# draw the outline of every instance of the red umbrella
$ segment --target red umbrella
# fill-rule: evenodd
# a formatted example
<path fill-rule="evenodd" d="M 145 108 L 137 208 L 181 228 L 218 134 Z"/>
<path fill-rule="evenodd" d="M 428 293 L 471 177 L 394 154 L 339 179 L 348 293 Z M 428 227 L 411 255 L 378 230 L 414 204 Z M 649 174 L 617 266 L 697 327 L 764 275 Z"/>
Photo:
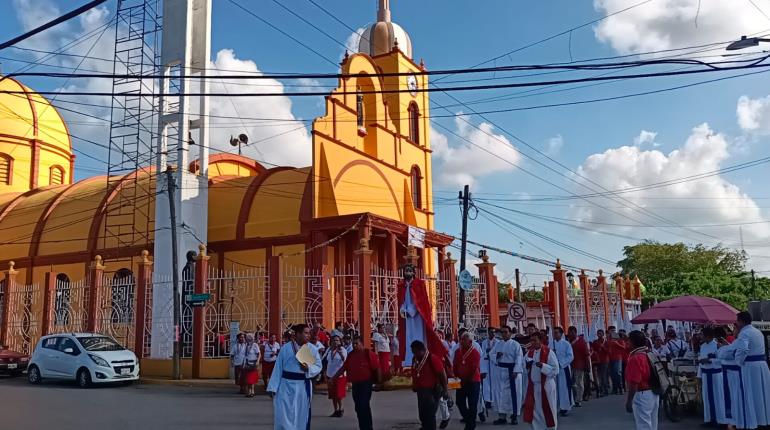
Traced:
<path fill-rule="evenodd" d="M 659 303 L 643 312 L 630 321 L 635 324 L 653 323 L 663 320 L 681 321 L 702 323 L 721 324 L 733 323 L 735 322 L 738 311 L 731 306 L 719 300 L 710 297 L 692 296 L 682 296 Z"/>

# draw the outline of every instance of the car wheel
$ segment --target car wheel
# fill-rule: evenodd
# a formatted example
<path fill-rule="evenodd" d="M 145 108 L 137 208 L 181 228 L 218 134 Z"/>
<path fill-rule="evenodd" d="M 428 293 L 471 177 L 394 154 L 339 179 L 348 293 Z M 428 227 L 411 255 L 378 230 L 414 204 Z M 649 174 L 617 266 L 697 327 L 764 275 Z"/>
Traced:
<path fill-rule="evenodd" d="M 28 382 L 31 384 L 39 384 L 42 382 L 42 378 L 39 370 L 37 366 L 33 365 L 29 367 L 27 376 L 28 378 Z"/>
<path fill-rule="evenodd" d="M 90 373 L 87 369 L 83 368 L 78 371 L 77 376 L 77 383 L 79 387 L 83 388 L 87 388 L 91 386 L 91 377 Z"/>

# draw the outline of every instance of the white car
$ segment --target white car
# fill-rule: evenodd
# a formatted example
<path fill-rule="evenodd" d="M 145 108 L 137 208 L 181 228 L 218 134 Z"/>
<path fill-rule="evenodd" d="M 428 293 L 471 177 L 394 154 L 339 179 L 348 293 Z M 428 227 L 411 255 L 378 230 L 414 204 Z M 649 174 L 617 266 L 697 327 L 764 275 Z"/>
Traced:
<path fill-rule="evenodd" d="M 139 362 L 134 353 L 126 349 L 111 337 L 93 333 L 70 333 L 44 336 L 39 341 L 30 360 L 28 368 L 28 381 L 33 384 L 39 384 L 44 379 L 53 379 L 74 380 L 83 388 L 99 383 L 129 382 L 139 380 Z"/>

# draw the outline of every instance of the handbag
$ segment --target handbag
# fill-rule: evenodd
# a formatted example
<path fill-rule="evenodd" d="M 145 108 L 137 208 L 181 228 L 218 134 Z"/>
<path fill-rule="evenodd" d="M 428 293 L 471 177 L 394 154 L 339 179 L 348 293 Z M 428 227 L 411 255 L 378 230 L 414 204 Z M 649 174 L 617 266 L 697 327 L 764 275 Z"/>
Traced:
<path fill-rule="evenodd" d="M 246 359 L 244 363 L 243 368 L 247 370 L 252 370 L 257 368 L 257 360 L 250 360 Z M 248 357 L 250 351 L 254 344 L 252 344 L 247 350 L 245 355 Z"/>

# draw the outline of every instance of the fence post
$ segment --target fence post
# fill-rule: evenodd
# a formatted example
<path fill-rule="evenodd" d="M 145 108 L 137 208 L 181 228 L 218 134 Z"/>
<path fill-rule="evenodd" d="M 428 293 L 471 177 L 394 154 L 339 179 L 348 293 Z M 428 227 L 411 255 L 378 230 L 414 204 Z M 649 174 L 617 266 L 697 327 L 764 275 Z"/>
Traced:
<path fill-rule="evenodd" d="M 489 256 L 484 252 L 482 256 L 482 263 L 476 264 L 480 279 L 485 282 L 486 286 L 488 318 L 488 327 L 498 327 L 500 323 L 499 312 L 499 299 L 497 283 L 497 279 L 494 273 L 494 268 L 497 264 L 489 262 Z"/>
<path fill-rule="evenodd" d="M 206 305 L 202 306 L 196 306 L 193 310 L 192 343 L 192 375 L 193 379 L 200 379 L 202 361 L 204 354 L 204 322 Z M 208 281 L 208 262 L 210 257 L 206 255 L 206 248 L 204 244 L 199 244 L 199 252 L 196 258 L 194 285 L 194 294 L 202 294 L 206 292 Z"/>
<path fill-rule="evenodd" d="M 148 257 L 149 253 L 146 249 L 141 252 L 141 259 L 138 264 L 138 268 L 136 290 L 135 323 L 134 353 L 139 359 L 144 358 L 144 342 L 146 319 L 147 288 L 151 281 L 152 273 L 152 262 Z"/>
<path fill-rule="evenodd" d="M 99 308 L 101 304 L 101 298 L 103 281 L 104 265 L 102 265 L 102 258 L 100 255 L 96 255 L 89 268 L 89 277 L 90 281 L 88 306 L 87 313 L 87 332 L 98 332 L 100 328 L 99 319 Z"/>
<path fill-rule="evenodd" d="M 48 335 L 50 332 L 52 311 L 54 308 L 54 302 L 56 294 L 56 276 L 51 272 L 45 272 L 45 283 L 43 293 L 43 303 L 41 335 L 42 336 Z"/>
<path fill-rule="evenodd" d="M 359 249 L 355 251 L 358 262 L 358 276 L 359 280 L 358 285 L 359 290 L 358 293 L 360 310 L 359 329 L 364 344 L 367 348 L 371 343 L 371 334 L 372 330 L 371 323 L 372 319 L 371 306 L 371 258 L 372 252 L 369 248 L 369 240 L 361 237 Z"/>
<path fill-rule="evenodd" d="M 444 263 L 443 271 L 448 278 L 450 293 L 450 312 L 451 328 L 453 335 L 456 335 L 459 328 L 459 300 L 457 286 L 457 277 L 455 265 L 457 260 L 451 258 L 451 253 L 447 252 L 446 254 L 446 258 L 443 263 Z"/>
<path fill-rule="evenodd" d="M 8 269 L 5 273 L 5 286 L 2 314 L 2 319 L 0 322 L 0 345 L 7 345 L 9 334 L 9 317 L 11 306 L 10 304 L 12 300 L 12 293 L 15 289 L 15 281 L 18 271 L 14 270 L 15 262 L 11 261 Z"/>
<path fill-rule="evenodd" d="M 281 255 L 269 257 L 269 263 L 268 267 L 269 273 L 269 301 L 268 332 L 271 334 L 276 334 L 280 340 L 283 334 L 282 325 L 282 282 L 283 276 L 281 262 Z"/>
<path fill-rule="evenodd" d="M 604 311 L 604 327 L 601 328 L 605 330 L 610 324 L 609 307 L 608 294 L 606 282 L 606 278 L 603 274 L 603 270 L 599 268 L 599 275 L 597 279 L 598 286 L 600 287 L 602 298 L 602 303 Z"/>
<path fill-rule="evenodd" d="M 568 311 L 569 307 L 567 289 L 566 272 L 561 267 L 560 259 L 557 259 L 556 264 L 556 268 L 552 271 L 554 279 L 555 295 L 557 299 L 558 314 L 559 316 L 554 324 L 554 327 L 560 326 L 564 329 L 569 326 L 569 315 Z"/>
<path fill-rule="evenodd" d="M 619 300 L 620 317 L 620 321 L 625 321 L 625 288 L 622 276 L 618 273 L 616 277 L 616 287 Z M 622 329 L 619 326 L 618 329 Z"/>
<path fill-rule="evenodd" d="M 586 322 L 584 329 L 588 332 L 590 332 L 591 320 L 591 295 L 589 278 L 584 269 L 581 270 L 579 277 L 579 282 L 583 293 L 583 297 L 585 312 L 585 317 L 584 321 Z M 586 337 L 588 337 L 588 333 L 586 333 Z"/>
<path fill-rule="evenodd" d="M 638 277 L 638 275 L 635 275 L 633 282 L 634 299 L 636 300 L 640 300 L 640 302 L 642 297 L 641 290 L 641 282 Z"/>

